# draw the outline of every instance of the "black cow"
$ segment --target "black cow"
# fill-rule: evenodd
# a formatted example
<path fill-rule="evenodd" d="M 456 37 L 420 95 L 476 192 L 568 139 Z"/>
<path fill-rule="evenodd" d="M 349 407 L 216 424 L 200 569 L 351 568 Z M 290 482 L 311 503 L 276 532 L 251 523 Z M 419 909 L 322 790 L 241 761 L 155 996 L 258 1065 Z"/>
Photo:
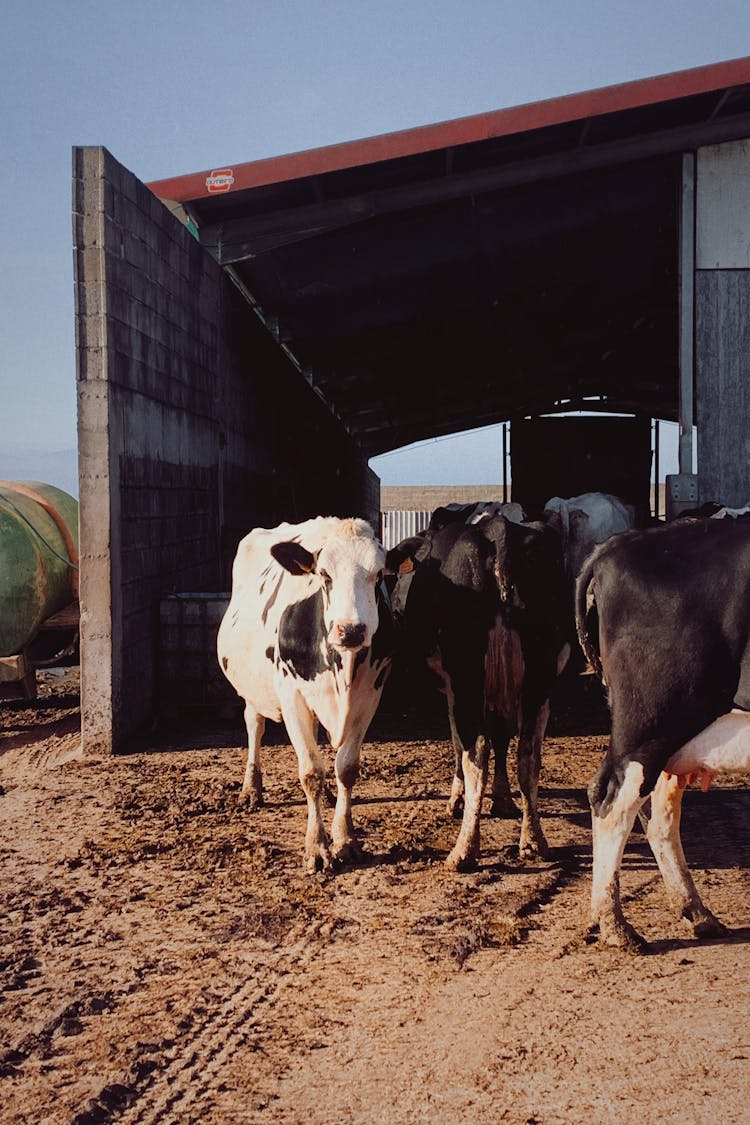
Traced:
<path fill-rule="evenodd" d="M 399 606 L 406 643 L 441 676 L 447 697 L 456 768 L 449 807 L 454 813 L 464 796 L 463 822 L 458 839 L 446 862 L 458 871 L 472 867 L 479 857 L 479 817 L 487 780 L 489 750 L 494 746 L 493 812 L 512 807 L 505 760 L 510 737 L 519 732 L 518 771 L 522 800 L 521 855 L 546 854 L 547 847 L 536 807 L 542 743 L 547 724 L 551 689 L 570 652 L 565 640 L 566 589 L 561 546 L 557 534 L 540 524 L 517 524 L 497 515 L 476 525 L 454 524 L 404 541 L 388 553 L 386 568 L 400 574 L 393 606 Z M 398 589 L 404 581 L 411 583 L 404 598 Z"/>
<path fill-rule="evenodd" d="M 623 917 L 619 896 L 619 870 L 625 845 L 635 819 L 650 794 L 650 818 L 643 817 L 648 839 L 672 900 L 699 937 L 724 933 L 724 928 L 703 904 L 686 867 L 679 832 L 682 792 L 689 776 L 704 773 L 704 784 L 715 770 L 750 766 L 750 717 L 732 708 L 750 709 L 750 525 L 742 520 L 680 520 L 659 528 L 624 533 L 598 547 L 586 563 L 577 583 L 577 628 L 584 651 L 607 685 L 612 724 L 610 743 L 600 769 L 589 786 L 593 832 L 592 924 L 599 927 L 600 939 L 614 945 L 640 947 L 643 941 Z"/>

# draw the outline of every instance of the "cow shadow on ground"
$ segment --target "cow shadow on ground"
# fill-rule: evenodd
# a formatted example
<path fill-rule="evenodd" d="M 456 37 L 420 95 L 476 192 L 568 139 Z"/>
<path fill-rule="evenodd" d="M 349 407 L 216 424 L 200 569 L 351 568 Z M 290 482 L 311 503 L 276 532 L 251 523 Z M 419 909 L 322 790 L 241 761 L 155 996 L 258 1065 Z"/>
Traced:
<path fill-rule="evenodd" d="M 750 944 L 750 926 L 743 926 L 732 929 L 728 929 L 726 934 L 710 938 L 704 937 L 700 938 L 696 937 L 657 939 L 645 942 L 643 952 L 647 955 L 659 955 L 671 952 L 682 951 L 688 951 L 706 947 Z"/>

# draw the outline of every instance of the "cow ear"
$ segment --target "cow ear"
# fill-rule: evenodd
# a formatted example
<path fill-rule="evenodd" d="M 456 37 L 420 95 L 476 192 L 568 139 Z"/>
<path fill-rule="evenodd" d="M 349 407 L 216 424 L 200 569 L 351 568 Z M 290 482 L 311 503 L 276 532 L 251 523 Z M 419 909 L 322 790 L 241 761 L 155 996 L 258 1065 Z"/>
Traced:
<path fill-rule="evenodd" d="M 421 561 L 425 551 L 426 537 L 422 535 L 418 535 L 405 540 L 398 544 L 387 552 L 385 569 L 388 574 L 400 576 L 413 572 L 415 566 L 415 560 Z M 429 553 L 429 545 L 426 552 Z"/>
<path fill-rule="evenodd" d="M 447 524 L 452 522 L 456 522 L 456 518 L 453 512 L 444 507 L 440 506 L 432 512 L 429 524 L 430 529 L 435 530 L 439 530 Z"/>
<path fill-rule="evenodd" d="M 314 570 L 316 562 L 315 556 L 300 544 L 292 541 L 285 541 L 272 545 L 270 550 L 273 557 L 278 563 L 293 575 L 297 576 L 308 574 Z"/>

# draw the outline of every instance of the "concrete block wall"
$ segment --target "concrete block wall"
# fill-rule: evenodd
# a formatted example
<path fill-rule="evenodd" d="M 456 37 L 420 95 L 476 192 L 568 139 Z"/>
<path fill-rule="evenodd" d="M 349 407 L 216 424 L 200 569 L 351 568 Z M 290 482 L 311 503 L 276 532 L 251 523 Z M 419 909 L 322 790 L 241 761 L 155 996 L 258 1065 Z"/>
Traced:
<path fill-rule="evenodd" d="M 73 203 L 78 378 L 79 477 L 81 558 L 82 732 L 86 752 L 105 753 L 124 749 L 157 711 L 159 604 L 165 593 L 226 590 L 236 542 L 250 527 L 329 511 L 335 514 L 368 514 L 376 490 L 357 448 L 278 348 L 240 294 L 209 255 L 151 192 L 103 148 L 74 149 Z"/>

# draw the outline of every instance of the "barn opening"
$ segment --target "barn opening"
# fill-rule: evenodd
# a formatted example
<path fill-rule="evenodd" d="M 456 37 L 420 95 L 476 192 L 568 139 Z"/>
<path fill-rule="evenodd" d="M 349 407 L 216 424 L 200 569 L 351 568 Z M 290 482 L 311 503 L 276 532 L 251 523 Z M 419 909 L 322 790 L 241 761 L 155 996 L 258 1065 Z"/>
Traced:
<path fill-rule="evenodd" d="M 159 702 L 159 605 L 164 596 L 225 591 L 236 541 L 249 527 L 329 511 L 379 517 L 379 487 L 368 458 L 420 439 L 505 420 L 527 432 L 530 464 L 550 430 L 540 417 L 598 403 L 602 411 L 634 415 L 632 439 L 617 443 L 625 461 L 639 462 L 644 419 L 660 418 L 680 423 L 680 471 L 670 484 L 673 507 L 715 497 L 739 505 L 750 496 L 747 347 L 748 240 L 737 237 L 750 211 L 750 58 L 375 138 L 144 185 L 101 147 L 74 150 L 74 221 L 78 350 L 83 736 L 86 750 L 115 751 L 151 721 Z M 554 442 L 572 463 L 577 455 L 572 435 Z M 692 473 L 692 422 L 697 421 L 698 473 Z"/>

